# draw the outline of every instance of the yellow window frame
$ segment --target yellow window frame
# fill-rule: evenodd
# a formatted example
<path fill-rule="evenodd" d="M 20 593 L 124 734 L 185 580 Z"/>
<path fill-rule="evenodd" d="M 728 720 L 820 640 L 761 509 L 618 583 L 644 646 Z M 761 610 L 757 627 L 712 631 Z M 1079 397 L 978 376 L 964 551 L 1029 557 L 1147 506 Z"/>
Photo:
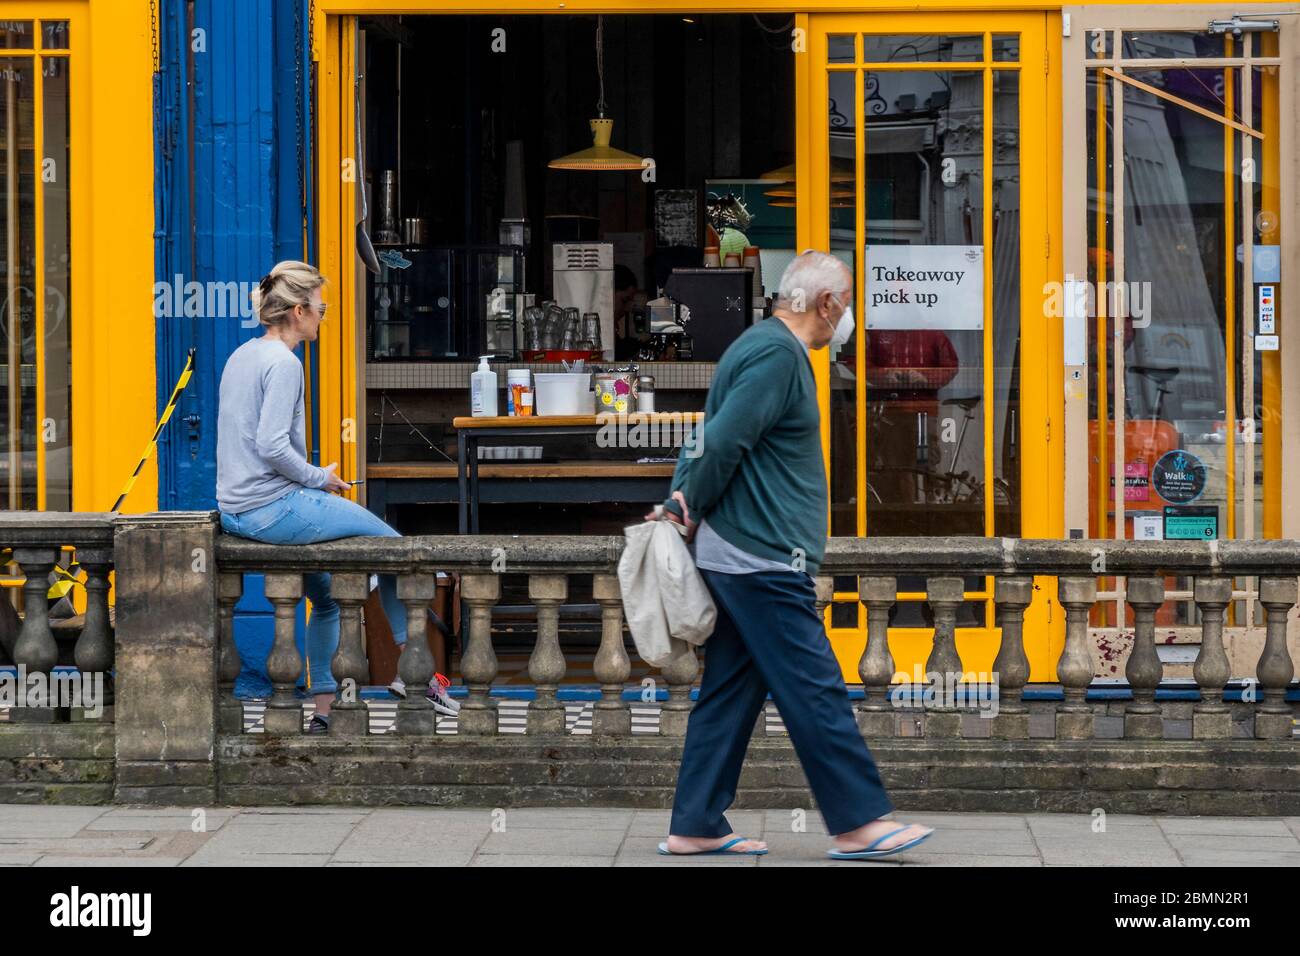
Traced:
<path fill-rule="evenodd" d="M 993 78 L 996 71 L 1013 70 L 1020 74 L 1020 303 L 1020 419 L 1026 440 L 1019 442 L 1022 474 L 1049 478 L 1021 483 L 1021 534 L 1026 537 L 1058 538 L 1062 532 L 1061 330 L 1043 319 L 1041 289 L 1060 270 L 1049 234 L 1060 223 L 1059 140 L 1049 104 L 1059 60 L 1047 43 L 1050 13 L 974 13 L 842 14 L 813 16 L 810 21 L 808 94 L 800 104 L 827 103 L 830 72 L 852 72 L 855 77 L 855 115 L 862 115 L 863 77 L 866 71 L 917 70 L 983 72 L 984 162 L 991 168 L 993 152 Z M 807 171 L 807 195 L 800 195 L 800 215 L 808 218 L 806 241 L 801 234 L 800 244 L 825 249 L 830 238 L 829 120 L 824 111 L 808 111 L 811 119 L 796 166 Z M 943 35 L 962 34 L 983 36 L 983 58 L 979 61 L 869 64 L 863 60 L 862 34 Z M 1063 613 L 1053 609 L 1054 583 L 1041 578 L 1026 616 L 1025 643 L 1033 680 L 1050 681 L 1063 639 Z M 986 627 L 957 629 L 957 642 L 968 677 L 991 673 L 1000 631 L 995 627 L 991 580 L 985 579 L 983 589 L 966 593 L 966 599 L 985 602 Z M 856 593 L 836 593 L 833 600 L 857 607 L 855 627 L 833 627 L 827 610 L 828 634 L 847 681 L 858 682 L 857 666 L 865 645 L 865 615 Z M 923 669 L 934 631 L 926 628 L 892 628 L 888 634 L 897 672 L 908 675 Z M 855 465 L 858 535 L 868 534 L 865 485 L 866 395 L 861 376 L 856 390 L 857 442 Z M 864 275 L 865 156 L 862 142 L 857 143 L 855 274 Z M 829 475 L 829 352 L 813 352 L 822 409 L 823 448 Z M 993 34 L 1019 34 L 1021 51 L 1016 62 L 993 60 Z M 993 321 L 984 322 L 983 393 L 993 394 Z M 830 63 L 829 36 L 854 36 L 853 63 Z M 993 415 L 983 415 L 985 479 L 994 474 Z M 992 317 L 992 255 L 985 255 L 985 317 Z M 986 536 L 994 534 L 994 497 L 984 495 Z M 984 215 L 982 244 L 992 250 L 992 215 Z M 984 210 L 992 210 L 992 177 L 984 175 Z M 856 312 L 866 317 L 862 281 L 856 282 Z M 857 336 L 858 368 L 865 363 L 865 337 Z M 922 601 L 924 593 L 898 593 L 898 601 Z"/>

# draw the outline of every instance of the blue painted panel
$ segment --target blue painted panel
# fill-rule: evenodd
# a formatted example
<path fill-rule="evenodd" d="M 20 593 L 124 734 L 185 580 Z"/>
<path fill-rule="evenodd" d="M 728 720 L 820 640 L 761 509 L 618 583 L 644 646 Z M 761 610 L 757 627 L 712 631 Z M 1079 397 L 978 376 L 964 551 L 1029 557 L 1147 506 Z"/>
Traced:
<path fill-rule="evenodd" d="M 308 68 L 294 68 L 300 51 L 305 59 L 306 0 L 196 0 L 189 9 L 182 0 L 160 2 L 161 68 L 155 83 L 156 143 L 156 280 L 163 282 L 254 283 L 282 258 L 314 260 L 303 247 L 299 141 L 307 152 L 310 138 Z M 192 346 L 197 349 L 195 374 L 158 446 L 161 509 L 215 508 L 215 437 L 219 376 L 231 351 L 259 332 L 254 319 L 231 313 L 228 305 L 200 316 L 159 316 L 157 323 L 157 399 L 160 412 Z M 235 303 L 247 310 L 246 285 L 237 288 Z M 205 302 L 212 286 L 202 285 Z"/>

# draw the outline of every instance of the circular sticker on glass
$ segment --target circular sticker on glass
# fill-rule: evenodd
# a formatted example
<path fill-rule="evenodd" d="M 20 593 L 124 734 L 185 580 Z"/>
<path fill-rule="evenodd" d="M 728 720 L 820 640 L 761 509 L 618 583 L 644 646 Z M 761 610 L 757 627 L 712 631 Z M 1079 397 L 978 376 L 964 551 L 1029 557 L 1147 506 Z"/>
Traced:
<path fill-rule="evenodd" d="M 1150 479 L 1152 486 L 1164 501 L 1176 504 L 1183 504 L 1196 500 L 1204 492 L 1207 474 L 1206 467 L 1199 458 L 1183 450 L 1173 450 L 1162 455 L 1152 468 Z"/>

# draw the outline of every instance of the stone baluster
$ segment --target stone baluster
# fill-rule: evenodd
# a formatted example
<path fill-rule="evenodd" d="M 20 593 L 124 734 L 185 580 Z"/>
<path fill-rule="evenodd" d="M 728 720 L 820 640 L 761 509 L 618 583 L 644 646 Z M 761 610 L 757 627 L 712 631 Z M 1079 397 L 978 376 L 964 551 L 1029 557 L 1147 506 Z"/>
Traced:
<path fill-rule="evenodd" d="M 266 574 L 265 579 L 265 595 L 274 606 L 274 641 L 266 662 L 267 673 L 272 683 L 272 695 L 266 707 L 264 722 L 265 734 L 277 736 L 288 736 L 301 734 L 303 730 L 303 709 L 301 701 L 296 697 L 296 683 L 302 671 L 302 661 L 295 639 L 296 610 L 303 593 L 303 579 L 301 574 Z"/>
<path fill-rule="evenodd" d="M 113 552 L 110 547 L 77 550 L 77 560 L 86 573 L 85 589 L 87 600 L 83 628 L 74 648 L 74 662 L 83 676 L 102 675 L 105 700 L 98 702 L 106 706 L 112 703 L 112 675 L 115 657 L 115 643 L 110 621 L 108 593 L 110 589 L 109 576 L 113 567 Z M 106 709 L 103 719 L 112 719 L 112 712 Z"/>
<path fill-rule="evenodd" d="M 362 608 L 369 594 L 369 574 L 351 572 L 331 574 L 331 595 L 339 607 L 339 643 L 331 664 L 332 674 L 338 686 L 330 717 L 329 732 L 333 735 L 364 736 L 369 730 L 368 707 L 361 697 L 360 690 L 368 678 L 369 669 L 363 644 Z"/>
<path fill-rule="evenodd" d="M 1127 599 L 1134 611 L 1134 642 L 1124 671 L 1134 697 L 1125 709 L 1124 730 L 1125 738 L 1142 739 L 1160 739 L 1163 735 L 1163 722 L 1161 710 L 1155 700 L 1155 692 L 1161 680 L 1163 669 L 1155 644 L 1155 614 L 1164 602 L 1164 577 L 1147 575 L 1127 578 Z"/>
<path fill-rule="evenodd" d="M 858 667 L 865 696 L 859 707 L 858 720 L 860 731 L 868 738 L 889 738 L 895 734 L 895 709 L 890 699 L 890 689 L 896 668 L 888 644 L 889 614 L 896 601 L 897 586 L 895 577 L 866 576 L 859 578 L 859 599 L 867 608 L 867 629 L 866 642 Z"/>
<path fill-rule="evenodd" d="M 670 737 L 684 737 L 692 707 L 690 694 L 700 669 L 696 646 L 682 642 L 682 648 L 661 670 L 668 684 L 668 698 L 662 706 L 660 714 L 660 735 Z"/>
<path fill-rule="evenodd" d="M 567 596 L 567 577 L 562 574 L 531 574 L 529 578 L 529 596 L 537 611 L 537 636 L 529 662 L 529 674 L 535 688 L 535 697 L 527 712 L 526 733 L 538 735 L 563 735 L 566 730 L 564 705 L 557 698 L 558 687 L 566 671 L 565 661 L 559 641 L 559 607 Z"/>
<path fill-rule="evenodd" d="M 1023 692 L 1029 676 L 1029 662 L 1024 649 L 1024 614 L 1032 600 L 1034 586 L 1032 578 L 1025 576 L 1011 576 L 996 578 L 994 590 L 997 624 L 1001 631 L 1001 642 L 993 666 L 998 694 L 997 712 L 990 729 L 990 736 L 999 739 L 1027 739 L 1029 735 L 1028 709 L 1023 699 Z"/>
<path fill-rule="evenodd" d="M 955 644 L 955 619 L 964 595 L 964 580 L 958 577 L 937 577 L 929 580 L 927 587 L 927 600 L 932 610 L 934 619 L 934 636 L 932 648 L 926 662 L 927 684 L 936 701 L 925 709 L 925 736 L 944 737 L 958 737 L 960 732 L 961 715 L 955 706 L 955 702 L 948 699 L 947 688 L 956 684 L 964 672 Z"/>
<path fill-rule="evenodd" d="M 397 582 L 397 595 L 407 609 L 407 640 L 398 661 L 398 671 L 407 691 L 397 708 L 396 733 L 406 736 L 429 737 L 436 733 L 436 713 L 425 692 L 435 670 L 435 663 L 427 641 L 428 605 L 436 594 L 436 574 L 420 572 L 400 573 Z"/>
<path fill-rule="evenodd" d="M 1066 626 L 1065 641 L 1057 667 L 1058 680 L 1062 683 L 1064 702 L 1056 714 L 1055 733 L 1058 739 L 1091 739 L 1094 734 L 1094 713 L 1087 700 L 1087 692 L 1094 676 L 1094 664 L 1089 635 L 1089 616 L 1097 596 L 1096 579 L 1091 577 L 1060 577 L 1058 584 L 1058 600 L 1065 610 Z"/>
<path fill-rule="evenodd" d="M 1292 577 L 1264 577 L 1260 578 L 1259 599 L 1266 611 L 1266 632 L 1265 643 L 1256 670 L 1261 696 L 1255 716 L 1255 737 L 1261 739 L 1289 739 L 1292 735 L 1292 712 L 1286 700 L 1286 692 L 1295 672 L 1287 644 L 1287 620 L 1290 610 L 1297 600 L 1297 578 Z"/>
<path fill-rule="evenodd" d="M 13 559 L 20 567 L 25 576 L 24 589 L 24 613 L 22 625 L 14 649 L 15 663 L 24 665 L 32 673 L 48 673 L 57 663 L 57 646 L 49 625 L 47 592 L 49 588 L 49 576 L 59 557 L 59 548 L 14 548 Z"/>
<path fill-rule="evenodd" d="M 631 711 L 623 697 L 624 688 L 631 672 L 630 660 L 625 647 L 623 635 L 623 614 L 621 590 L 617 574 L 596 574 L 593 578 L 593 593 L 602 610 L 601 642 L 593 664 L 594 675 L 601 685 L 601 698 L 593 709 L 592 734 L 627 736 L 631 734 Z"/>
<path fill-rule="evenodd" d="M 49 624 L 47 591 L 49 587 L 48 578 L 60 555 L 58 548 L 14 548 L 13 559 L 21 568 L 25 576 L 23 621 L 13 652 L 14 663 L 24 668 L 28 675 L 49 674 L 57 662 L 58 648 Z M 43 698 L 27 697 L 20 679 L 19 689 L 24 692 L 23 702 L 26 706 L 11 708 L 10 722 L 50 723 L 62 719 L 63 715 L 49 696 Z"/>
<path fill-rule="evenodd" d="M 1224 689 L 1230 677 L 1230 665 L 1224 648 L 1223 635 L 1225 611 L 1231 599 L 1232 579 L 1221 576 L 1198 576 L 1194 582 L 1194 599 L 1200 611 L 1201 623 L 1201 643 L 1193 669 L 1193 673 L 1200 692 L 1200 701 L 1193 706 L 1193 739 L 1230 739 L 1232 726 L 1230 709 L 1223 701 Z"/>
<path fill-rule="evenodd" d="M 462 574 L 460 584 L 461 597 L 469 605 L 468 643 L 461 660 L 461 673 L 468 690 L 468 695 L 458 715 L 458 735 L 493 736 L 499 731 L 497 710 L 491 699 L 491 687 L 498 674 L 499 664 L 492 644 L 491 623 L 492 606 L 500 599 L 500 578 L 494 574 Z"/>
<path fill-rule="evenodd" d="M 243 593 L 243 573 L 221 572 L 218 579 L 219 662 L 218 666 L 219 716 L 219 734 L 238 734 L 243 732 L 243 705 L 234 695 L 234 686 L 241 669 L 241 661 L 234 638 L 234 610 Z"/>

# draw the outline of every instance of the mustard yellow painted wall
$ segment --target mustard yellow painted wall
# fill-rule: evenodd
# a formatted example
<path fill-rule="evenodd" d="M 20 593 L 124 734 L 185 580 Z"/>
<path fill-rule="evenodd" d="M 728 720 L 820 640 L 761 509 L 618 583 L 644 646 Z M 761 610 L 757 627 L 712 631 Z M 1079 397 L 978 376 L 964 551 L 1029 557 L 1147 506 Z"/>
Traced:
<path fill-rule="evenodd" d="M 69 20 L 71 99 L 70 116 L 72 425 L 73 510 L 104 510 L 111 506 L 151 435 L 155 412 L 155 328 L 152 313 L 154 199 L 153 195 L 152 58 L 149 0 L 143 0 L 0 0 L 0 20 Z M 157 505 L 157 468 L 152 464 L 139 478 L 126 511 L 153 510 Z"/>
<path fill-rule="evenodd" d="M 73 270 L 73 510 L 104 510 L 111 507 L 151 436 L 156 414 L 155 320 L 153 316 L 154 250 L 154 154 L 152 112 L 152 49 L 149 0 L 87 0 L 78 5 L 87 16 L 89 29 L 74 32 L 73 77 L 89 80 L 74 104 L 74 130 L 80 149 L 74 143 Z M 123 510 L 138 513 L 158 508 L 157 461 L 152 459 L 140 476 Z M 19 5 L 44 9 L 45 3 Z"/>

